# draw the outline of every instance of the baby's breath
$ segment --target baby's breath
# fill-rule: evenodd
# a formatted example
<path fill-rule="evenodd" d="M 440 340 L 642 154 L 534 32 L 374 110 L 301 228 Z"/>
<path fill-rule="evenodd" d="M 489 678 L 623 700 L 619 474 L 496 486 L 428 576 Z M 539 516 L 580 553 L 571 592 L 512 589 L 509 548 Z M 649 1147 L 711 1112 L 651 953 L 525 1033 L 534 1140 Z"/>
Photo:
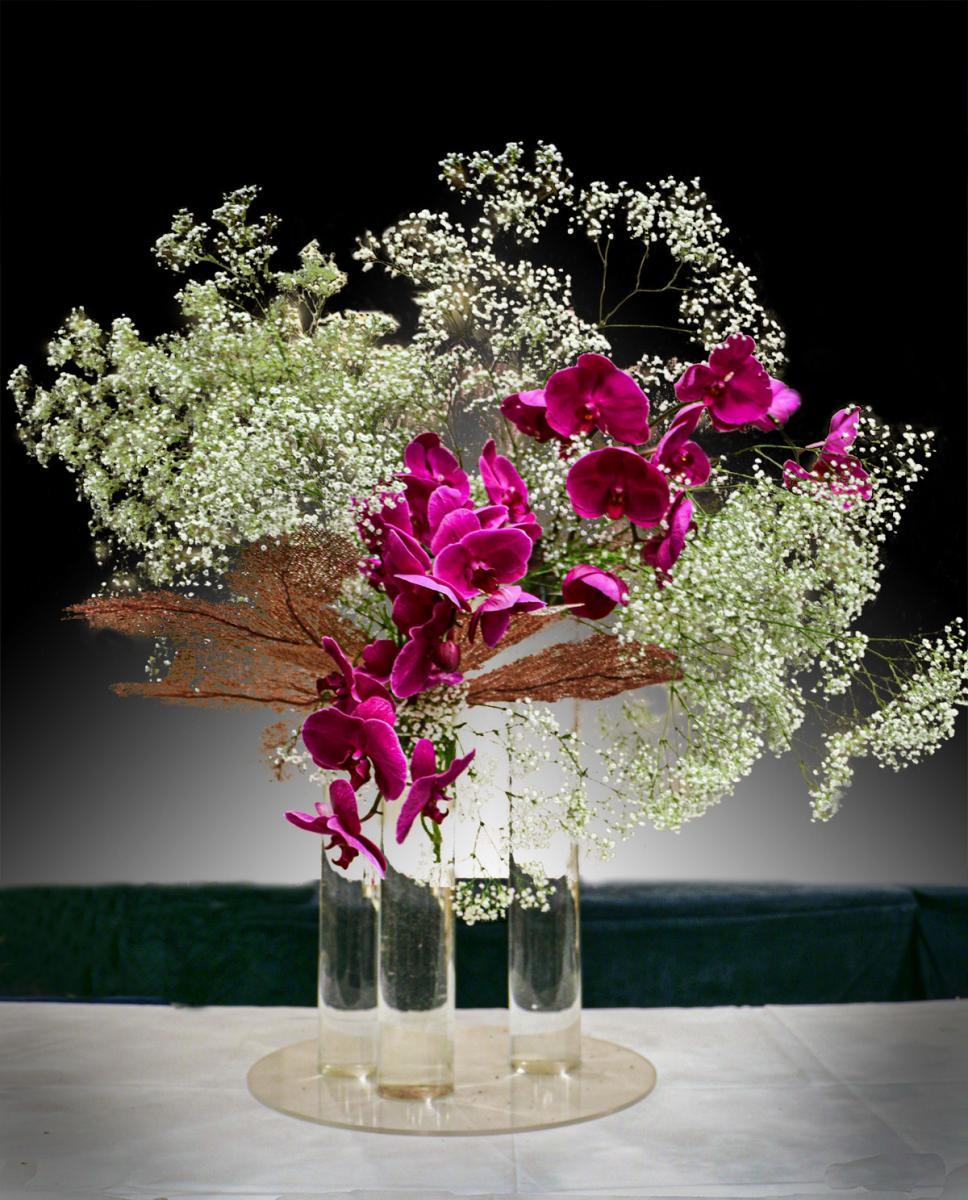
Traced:
<path fill-rule="evenodd" d="M 246 188 L 228 195 L 208 225 L 182 211 L 155 247 L 160 262 L 178 273 L 208 269 L 210 277 L 187 280 L 177 298 L 186 329 L 146 341 L 127 316 L 103 327 L 81 309 L 74 310 L 48 346 L 48 364 L 58 372 L 51 386 L 35 385 L 24 366 L 9 381 L 20 413 L 20 436 L 41 464 L 58 458 L 75 474 L 79 496 L 90 504 L 92 531 L 106 553 L 113 549 L 134 562 L 150 583 L 210 584 L 224 570 L 234 547 L 262 539 L 278 540 L 304 526 L 323 525 L 347 534 L 353 532 L 352 496 L 370 496 L 392 476 L 409 436 L 443 417 L 424 357 L 413 349 L 385 342 L 397 322 L 380 312 L 325 312 L 325 306 L 346 278 L 313 242 L 302 251 L 297 271 L 271 271 L 273 217 L 248 220 L 256 189 Z"/>

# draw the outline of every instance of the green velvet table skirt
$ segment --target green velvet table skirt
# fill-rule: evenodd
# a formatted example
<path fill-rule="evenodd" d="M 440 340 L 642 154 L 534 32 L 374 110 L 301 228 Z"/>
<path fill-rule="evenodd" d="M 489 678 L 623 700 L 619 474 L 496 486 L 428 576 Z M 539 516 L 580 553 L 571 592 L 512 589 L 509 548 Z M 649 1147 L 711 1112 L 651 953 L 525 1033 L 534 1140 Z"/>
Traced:
<path fill-rule="evenodd" d="M 844 887 L 761 884 L 660 883 L 587 886 L 582 896 L 584 999 L 588 1007 L 836 1003 L 968 996 L 968 888 Z M 316 941 L 316 886 L 202 885 L 19 887 L 0 890 L 0 997 L 139 1001 L 199 1005 L 312 1005 L 315 1001 Z M 506 927 L 502 922 L 458 927 L 458 1003 L 468 1008 L 506 1004 Z"/>

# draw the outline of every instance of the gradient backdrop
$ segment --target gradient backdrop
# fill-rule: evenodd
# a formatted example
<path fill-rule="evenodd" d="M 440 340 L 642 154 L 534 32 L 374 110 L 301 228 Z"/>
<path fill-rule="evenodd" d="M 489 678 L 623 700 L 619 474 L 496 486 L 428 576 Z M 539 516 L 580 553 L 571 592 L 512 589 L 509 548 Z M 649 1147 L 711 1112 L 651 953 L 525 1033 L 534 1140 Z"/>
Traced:
<path fill-rule="evenodd" d="M 5 232 L 3 284 L 3 377 L 22 360 L 41 373 L 45 340 L 75 303 L 102 321 L 126 312 L 146 335 L 170 327 L 173 284 L 148 251 L 179 206 L 207 213 L 225 190 L 250 182 L 264 185 L 264 205 L 283 217 L 280 262 L 315 236 L 349 268 L 354 235 L 443 199 L 434 164 L 450 149 L 500 148 L 508 139 L 555 141 L 580 178 L 639 181 L 668 174 L 700 176 L 789 333 L 789 382 L 804 394 L 807 415 L 796 427 L 820 436 L 828 413 L 852 399 L 872 403 L 885 418 L 930 424 L 939 431 L 940 452 L 896 542 L 872 630 L 934 629 L 965 607 L 964 6 L 921 2 L 913 4 L 650 4 L 8 5 L 5 10 Z M 87 596 L 98 582 L 83 510 L 63 469 L 37 467 L 15 441 L 13 403 L 3 396 L 3 882 L 307 880 L 317 872 L 318 843 L 285 824 L 281 810 L 311 803 L 307 785 L 269 783 L 258 757 L 262 714 L 184 710 L 110 695 L 109 682 L 141 677 L 144 647 L 60 621 L 62 606 Z M 922 767 L 898 776 L 864 768 L 834 823 L 815 826 L 794 764 L 765 761 L 728 801 L 678 835 L 643 834 L 606 867 L 589 863 L 587 877 L 967 883 L 964 728 L 959 740 Z"/>

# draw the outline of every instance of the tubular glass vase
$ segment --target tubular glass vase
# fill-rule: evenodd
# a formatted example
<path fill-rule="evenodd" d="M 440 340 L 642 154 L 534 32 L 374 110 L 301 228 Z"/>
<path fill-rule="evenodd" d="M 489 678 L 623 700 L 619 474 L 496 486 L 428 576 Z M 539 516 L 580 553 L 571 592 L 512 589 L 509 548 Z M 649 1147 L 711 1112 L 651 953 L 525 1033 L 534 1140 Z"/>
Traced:
<path fill-rule="evenodd" d="M 514 1070 L 537 1074 L 562 1074 L 579 1067 L 581 1059 L 581 969 L 578 856 L 577 845 L 564 835 L 557 835 L 549 847 L 531 851 L 514 848 L 510 860 L 510 881 L 515 893 L 508 911 L 509 960 L 509 1010 L 511 1063 Z"/>
<path fill-rule="evenodd" d="M 378 878 L 369 863 L 360 855 L 346 870 L 334 868 L 323 849 L 319 896 L 319 954 L 318 963 L 319 1071 L 324 1074 L 361 1077 L 371 1074 L 377 1067 L 377 980 Z"/>
<path fill-rule="evenodd" d="M 428 843 L 414 830 L 403 847 L 396 844 L 390 820 L 384 819 L 384 850 L 389 866 L 380 888 L 378 982 L 379 1026 L 377 1084 L 381 1095 L 407 1099 L 431 1099 L 451 1094 L 454 1086 L 455 993 L 453 901 L 454 877 L 453 850 L 447 851 L 448 839 L 444 836 L 440 862 L 427 864 Z"/>

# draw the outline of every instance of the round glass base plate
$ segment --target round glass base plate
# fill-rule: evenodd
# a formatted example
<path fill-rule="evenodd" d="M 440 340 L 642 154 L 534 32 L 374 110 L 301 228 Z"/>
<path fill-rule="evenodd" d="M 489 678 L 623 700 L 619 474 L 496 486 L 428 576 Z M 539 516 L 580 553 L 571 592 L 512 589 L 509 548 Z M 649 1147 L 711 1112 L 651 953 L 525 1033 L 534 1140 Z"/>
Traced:
<path fill-rule="evenodd" d="M 441 1136 L 459 1136 L 525 1132 L 590 1120 L 616 1112 L 646 1097 L 656 1084 L 656 1070 L 648 1060 L 633 1051 L 610 1042 L 582 1037 L 582 1066 L 566 1075 L 513 1073 L 508 1062 L 508 1030 L 489 1026 L 458 1028 L 456 1046 L 456 1086 L 451 1096 L 426 1101 L 381 1098 L 373 1079 L 344 1078 L 317 1073 L 317 1041 L 311 1040 L 284 1047 L 259 1060 L 248 1073 L 248 1086 L 256 1099 L 270 1108 L 295 1117 L 325 1125 L 384 1133 Z"/>

